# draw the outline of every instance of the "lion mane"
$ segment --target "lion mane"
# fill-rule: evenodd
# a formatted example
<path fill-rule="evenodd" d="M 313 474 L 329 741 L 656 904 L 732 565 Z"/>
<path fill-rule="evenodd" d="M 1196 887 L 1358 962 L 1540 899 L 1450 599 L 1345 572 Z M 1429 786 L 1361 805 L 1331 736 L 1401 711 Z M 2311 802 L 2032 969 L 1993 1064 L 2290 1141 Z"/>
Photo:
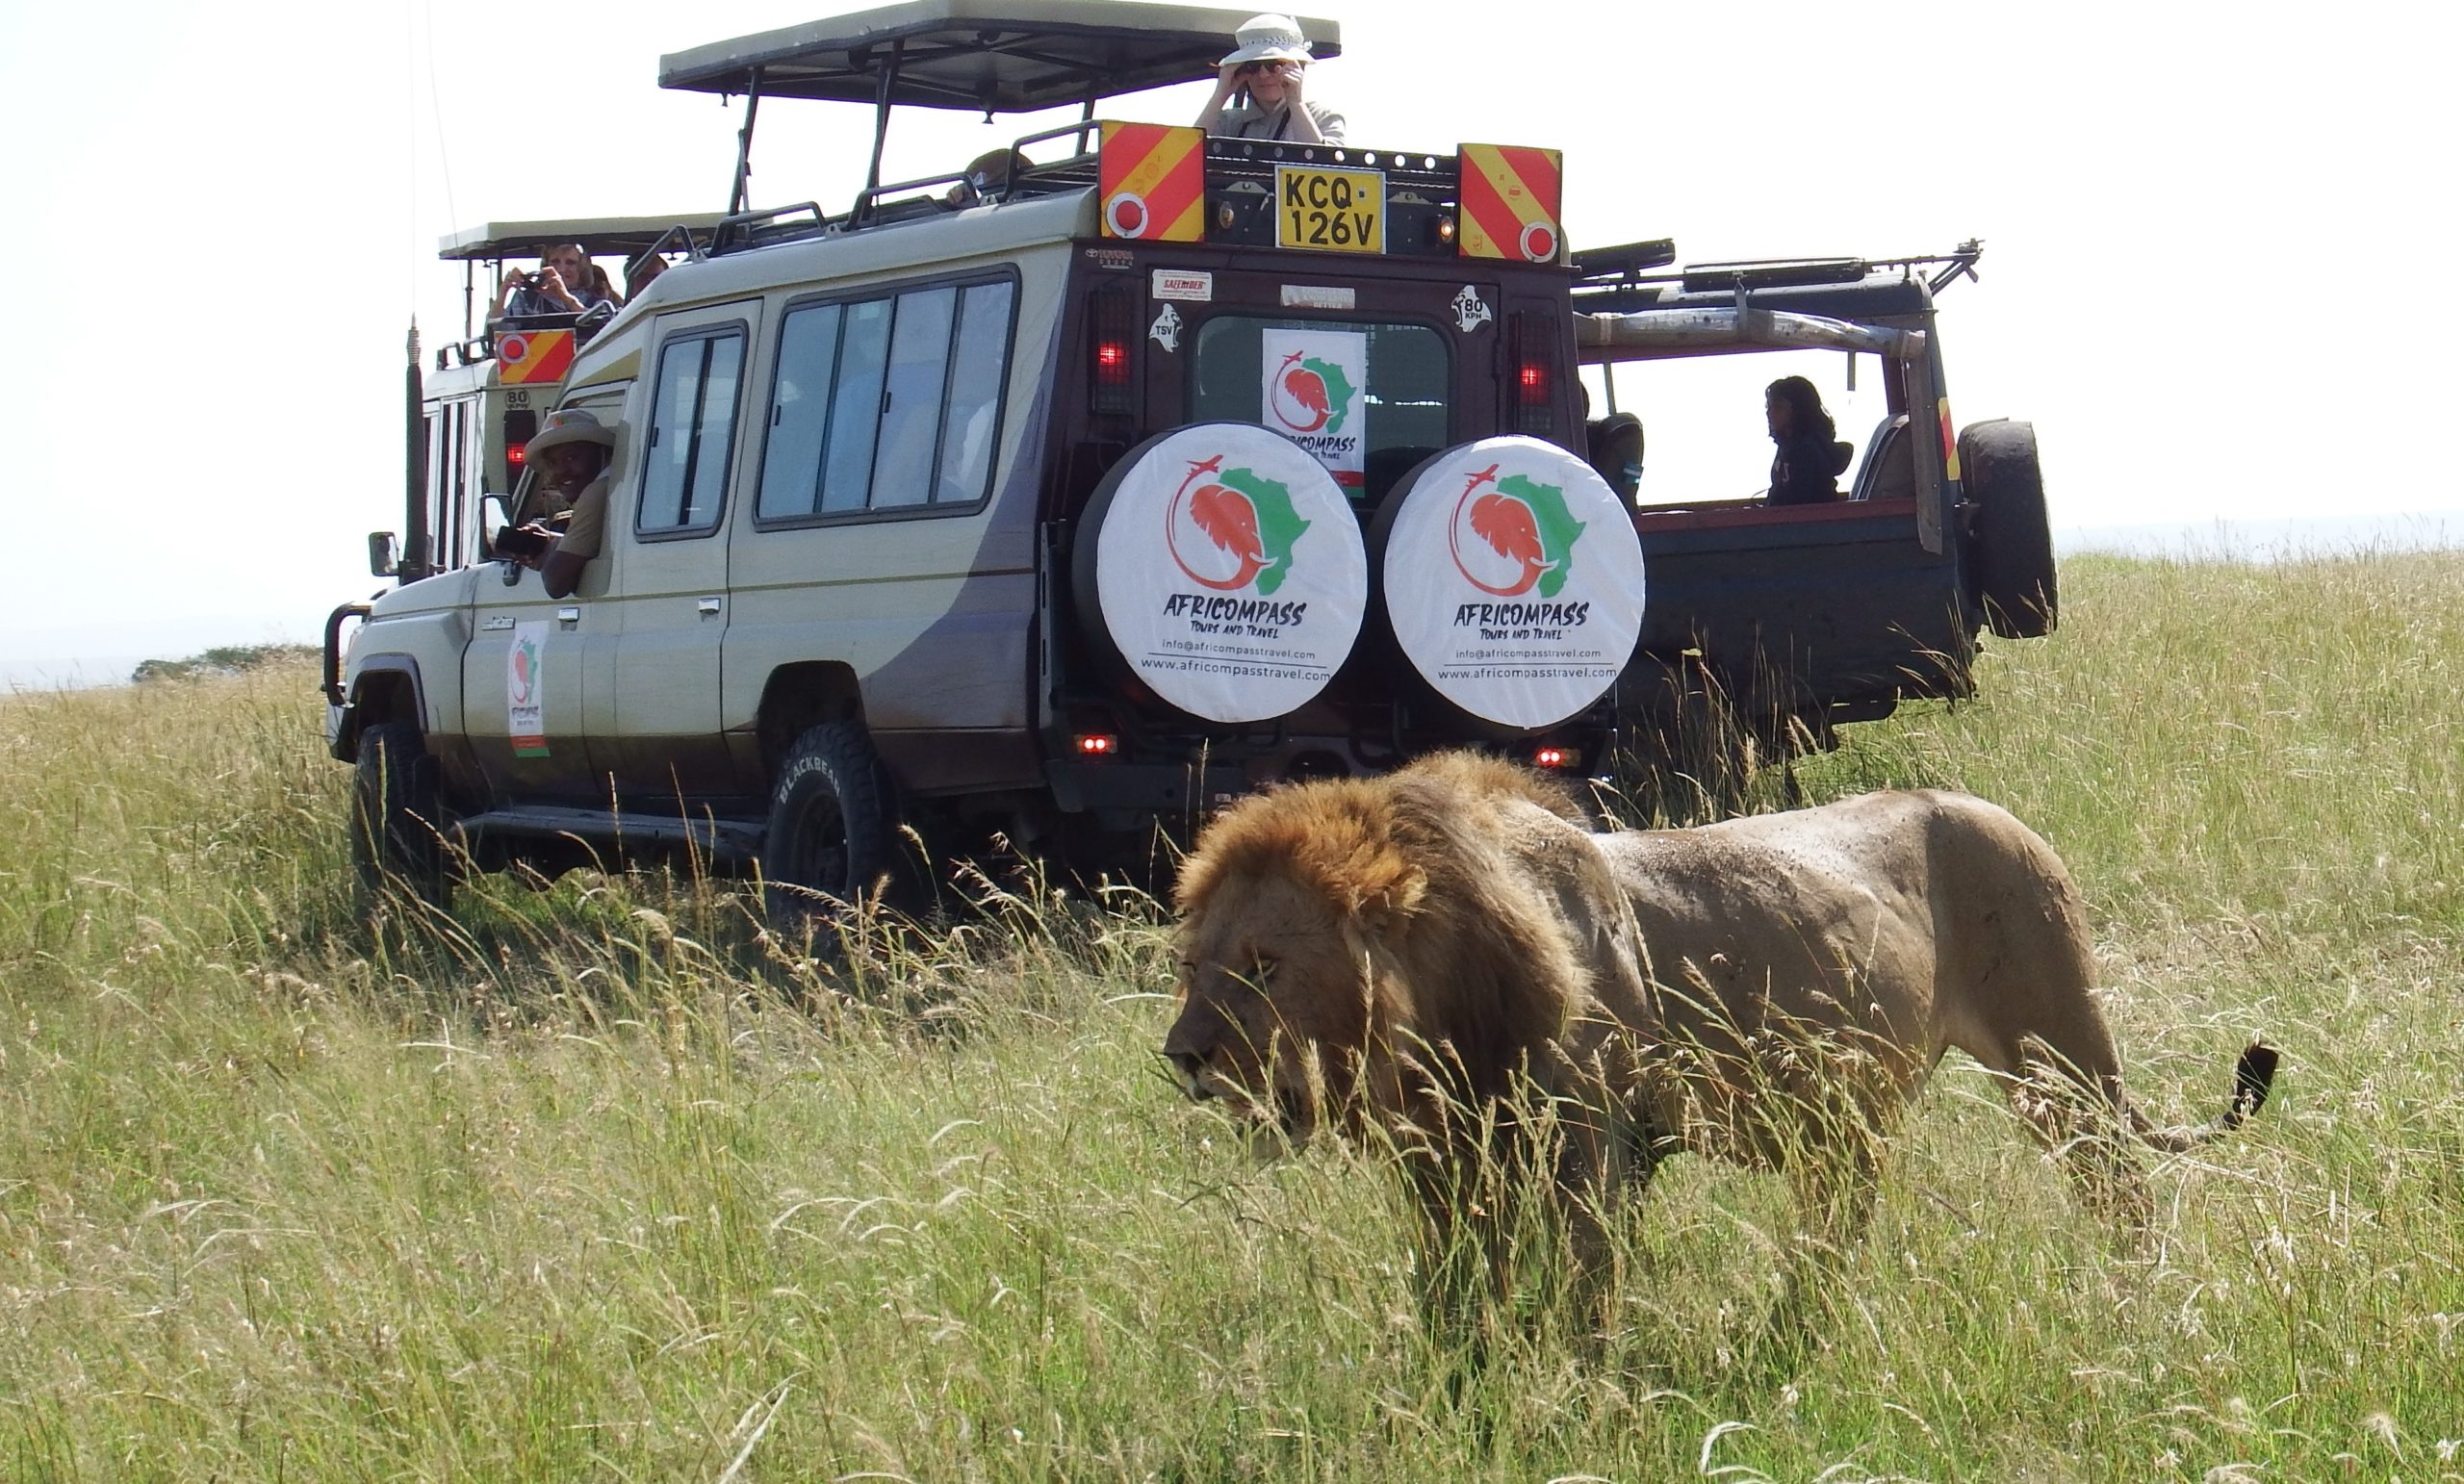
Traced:
<path fill-rule="evenodd" d="M 2003 1082 L 2011 1101 L 2126 1229 L 2144 1224 L 2150 1205 L 2125 1142 L 2176 1151 L 2220 1135 L 2265 1101 L 2277 1055 L 2262 1044 L 2244 1052 L 2227 1112 L 2200 1128 L 2157 1128 L 2123 1095 L 2118 1051 L 2093 992 L 2093 951 L 2078 893 L 2050 846 L 1999 807 L 1961 794 L 1900 791 L 1689 830 L 1592 832 L 1570 793 L 1533 771 L 1476 754 L 1446 754 L 1384 777 L 1312 781 L 1243 800 L 1204 831 L 1177 882 L 1181 1007 L 1163 1048 L 1183 1088 L 1304 1138 L 1322 1128 L 1401 1149 L 1439 1241 L 1502 1178 L 1538 1188 L 1586 1265 L 1599 1257 L 1604 1195 L 1644 1182 L 1660 1156 L 1684 1149 L 1790 1171 L 1810 1216 L 1853 1230 L 1869 1203 L 1877 1141 L 1948 1049 L 1964 1050 Z"/>
<path fill-rule="evenodd" d="M 1549 881 L 1519 865 L 1512 845 L 1539 832 L 1576 833 L 1586 822 L 1571 794 L 1544 777 L 1481 755 L 1450 753 L 1388 777 L 1325 780 L 1249 797 L 1218 817 L 1181 871 L 1175 896 L 1185 923 L 1240 915 L 1264 882 L 1281 879 L 1326 907 L 1348 963 L 1373 965 L 1350 996 L 1311 982 L 1273 1030 L 1384 1092 L 1380 1113 L 1424 1126 L 1442 1119 L 1446 1105 L 1502 1097 L 1534 1049 L 1556 1043 L 1590 1004 L 1587 965 Z M 1316 1013 L 1348 999 L 1364 1005 L 1362 1017 Z M 1254 944 L 1251 960 L 1296 945 Z"/>

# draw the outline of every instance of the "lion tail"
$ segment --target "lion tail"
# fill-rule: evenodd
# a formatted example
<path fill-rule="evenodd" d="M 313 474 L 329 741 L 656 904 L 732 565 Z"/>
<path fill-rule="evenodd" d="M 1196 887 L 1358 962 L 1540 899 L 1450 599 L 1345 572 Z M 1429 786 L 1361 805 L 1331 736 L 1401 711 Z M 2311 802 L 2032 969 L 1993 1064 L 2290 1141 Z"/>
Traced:
<path fill-rule="evenodd" d="M 2237 1062 L 2232 1099 L 2223 1113 L 2205 1124 L 2169 1128 L 2153 1126 L 2133 1107 L 2130 1115 L 2135 1133 L 2150 1147 L 2162 1153 L 2183 1153 L 2226 1135 L 2260 1111 L 2268 1099 L 2279 1062 L 2279 1051 L 2263 1043 L 2253 1043 L 2243 1051 Z"/>

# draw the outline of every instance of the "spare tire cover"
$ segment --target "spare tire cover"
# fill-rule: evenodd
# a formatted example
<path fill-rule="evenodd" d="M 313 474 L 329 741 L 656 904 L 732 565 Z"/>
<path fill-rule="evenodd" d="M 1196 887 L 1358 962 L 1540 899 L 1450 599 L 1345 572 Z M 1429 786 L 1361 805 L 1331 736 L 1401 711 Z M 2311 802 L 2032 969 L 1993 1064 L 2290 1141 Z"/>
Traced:
<path fill-rule="evenodd" d="M 1094 617 L 1129 670 L 1167 703 L 1194 716 L 1220 723 L 1260 722 L 1285 716 L 1317 697 L 1353 650 L 1368 607 L 1367 553 L 1358 520 L 1328 469 L 1292 441 L 1253 424 L 1213 422 L 1175 429 L 1135 448 L 1099 483 L 1077 536 L 1076 577 L 1082 611 Z"/>
<path fill-rule="evenodd" d="M 1388 623 L 1402 652 L 1443 699 L 1476 718 L 1513 728 L 1539 730 L 1578 714 L 1607 693 L 1630 659 L 1645 610 L 1643 558 L 1629 508 L 1586 462 L 1554 445 L 1525 436 L 1499 436 L 1450 448 L 1417 468 L 1390 494 L 1378 516 L 1381 579 Z"/>

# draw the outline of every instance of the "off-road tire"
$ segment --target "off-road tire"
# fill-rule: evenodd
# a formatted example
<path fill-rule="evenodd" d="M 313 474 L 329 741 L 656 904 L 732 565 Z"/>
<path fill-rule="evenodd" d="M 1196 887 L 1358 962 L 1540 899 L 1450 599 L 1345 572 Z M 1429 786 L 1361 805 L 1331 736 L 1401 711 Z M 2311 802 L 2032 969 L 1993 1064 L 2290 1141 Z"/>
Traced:
<path fill-rule="evenodd" d="M 1960 435 L 1959 454 L 1966 498 L 1975 506 L 1969 552 L 1975 595 L 1994 634 L 2008 639 L 2038 637 L 2052 632 L 2058 624 L 2057 577 L 2037 443 L 2031 422 L 1999 420 L 1970 425 Z"/>
<path fill-rule="evenodd" d="M 353 782 L 349 838 L 351 861 L 362 887 L 372 903 L 405 899 L 441 912 L 449 906 L 450 883 L 436 759 L 427 753 L 419 727 L 406 723 L 381 723 L 367 728 L 360 736 Z"/>
<path fill-rule="evenodd" d="M 760 858 L 764 887 L 764 912 L 775 929 L 791 933 L 827 921 L 834 912 L 874 896 L 899 868 L 894 812 L 878 756 L 861 723 L 842 721 L 814 726 L 799 737 L 779 767 Z"/>

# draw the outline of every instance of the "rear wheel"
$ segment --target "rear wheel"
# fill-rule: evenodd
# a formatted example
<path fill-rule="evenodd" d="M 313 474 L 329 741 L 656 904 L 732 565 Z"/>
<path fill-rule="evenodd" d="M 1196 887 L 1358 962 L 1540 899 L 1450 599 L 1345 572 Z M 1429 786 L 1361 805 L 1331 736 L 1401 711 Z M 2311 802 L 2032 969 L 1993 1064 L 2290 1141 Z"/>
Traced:
<path fill-rule="evenodd" d="M 351 858 L 362 886 L 375 900 L 400 894 L 441 912 L 449 906 L 450 893 L 436 761 L 426 751 L 419 728 L 408 723 L 383 723 L 368 727 L 361 735 L 355 770 L 350 836 Z"/>
<path fill-rule="evenodd" d="M 800 736 L 780 768 L 761 854 L 765 911 L 774 926 L 790 931 L 814 924 L 877 891 L 897 863 L 894 823 L 877 755 L 861 724 L 844 720 L 813 727 Z"/>
<path fill-rule="evenodd" d="M 1976 507 L 1971 550 L 1976 596 L 1994 633 L 2005 638 L 2040 637 L 2054 630 L 2059 617 L 2056 571 L 2037 443 L 2031 423 L 2005 420 L 1971 425 L 1960 435 L 1959 454 L 1965 493 Z"/>

